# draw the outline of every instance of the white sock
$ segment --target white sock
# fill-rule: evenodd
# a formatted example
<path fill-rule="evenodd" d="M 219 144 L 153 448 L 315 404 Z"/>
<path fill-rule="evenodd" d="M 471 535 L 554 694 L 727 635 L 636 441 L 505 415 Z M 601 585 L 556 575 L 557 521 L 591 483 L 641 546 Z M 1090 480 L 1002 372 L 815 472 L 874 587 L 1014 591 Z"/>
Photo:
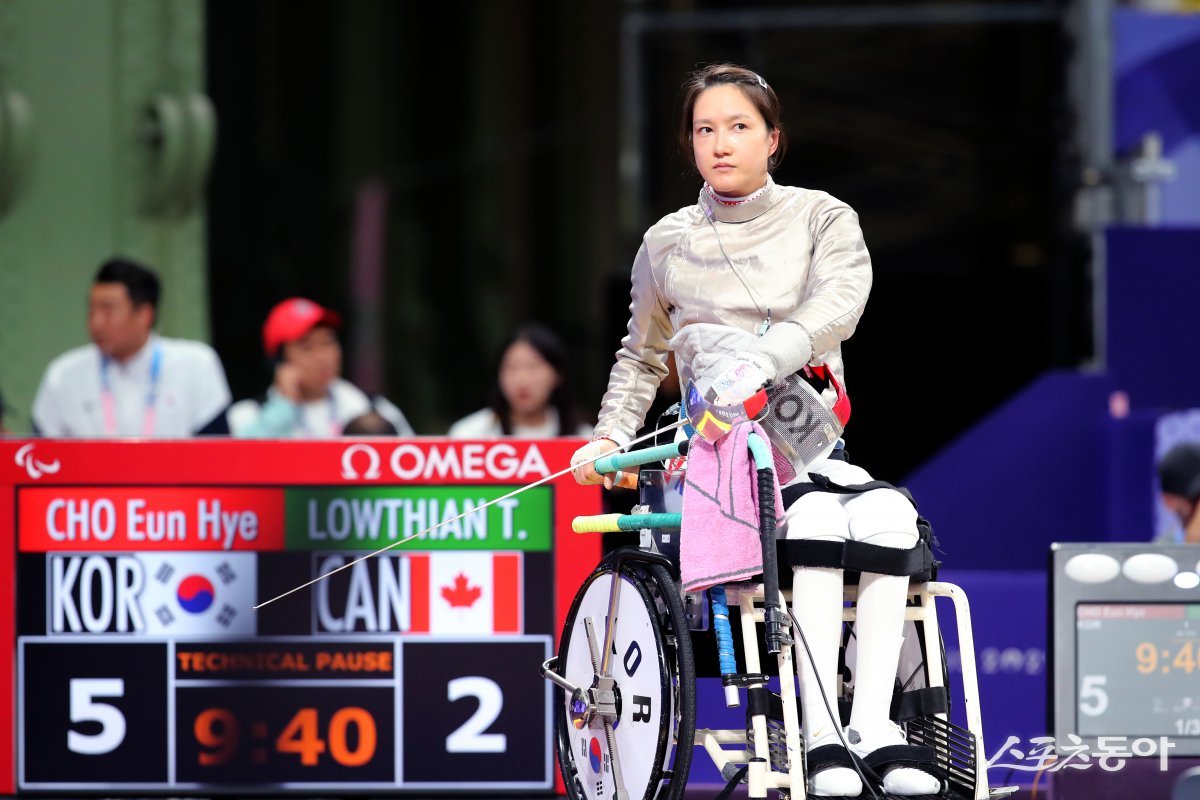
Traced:
<path fill-rule="evenodd" d="M 906 596 L 910 580 L 905 576 L 896 576 L 865 573 L 860 576 L 855 625 L 857 655 L 854 667 L 854 697 L 850 723 L 851 727 L 873 729 L 888 719 L 902 640 Z"/>
<path fill-rule="evenodd" d="M 861 757 L 883 746 L 907 743 L 902 731 L 888 718 L 903 635 L 904 609 L 909 583 L 908 577 L 864 573 L 860 579 L 856 621 L 857 655 L 855 669 L 855 690 L 848 735 L 852 750 Z M 918 769 L 901 767 L 890 770 L 884 777 L 885 792 L 902 796 L 936 794 L 940 789 L 940 779 Z"/>
<path fill-rule="evenodd" d="M 836 733 L 841 721 L 831 718 L 826 706 L 837 714 L 836 684 L 838 655 L 842 622 L 842 570 L 822 568 L 795 568 L 793 585 L 793 612 L 817 666 L 815 674 L 801 638 L 796 636 L 795 659 L 799 681 L 806 749 L 810 752 L 817 747 L 840 743 Z M 855 770 L 843 767 L 834 767 L 810 776 L 808 783 L 809 792 L 816 795 L 857 797 L 862 792 L 862 784 Z M 815 678 L 820 675 L 820 686 Z"/>

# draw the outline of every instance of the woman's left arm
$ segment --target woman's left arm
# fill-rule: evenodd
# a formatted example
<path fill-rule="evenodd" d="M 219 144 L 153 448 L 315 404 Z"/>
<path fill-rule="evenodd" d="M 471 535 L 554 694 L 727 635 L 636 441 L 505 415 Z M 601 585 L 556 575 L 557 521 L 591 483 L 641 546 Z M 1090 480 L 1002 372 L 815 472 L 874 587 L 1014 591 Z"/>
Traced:
<path fill-rule="evenodd" d="M 764 371 L 773 379 L 793 374 L 817 357 L 834 348 L 852 335 L 864 309 L 872 282 L 871 262 L 855 212 L 849 206 L 830 200 L 828 207 L 818 212 L 812 219 L 813 250 L 810 262 L 806 297 L 793 315 L 772 325 L 768 331 L 754 343 L 752 353 L 769 362 Z"/>

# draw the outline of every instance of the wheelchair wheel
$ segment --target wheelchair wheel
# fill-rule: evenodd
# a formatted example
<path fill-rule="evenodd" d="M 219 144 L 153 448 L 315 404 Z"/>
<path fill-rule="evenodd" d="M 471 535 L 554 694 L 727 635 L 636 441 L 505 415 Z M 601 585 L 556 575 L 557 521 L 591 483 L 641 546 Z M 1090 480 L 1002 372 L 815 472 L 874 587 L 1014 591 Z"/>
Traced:
<path fill-rule="evenodd" d="M 694 747 L 695 717 L 695 679 L 690 636 L 676 584 L 664 566 L 639 560 L 637 555 L 618 551 L 609 556 L 581 586 L 565 623 L 558 658 L 558 673 L 585 692 L 602 686 L 600 660 L 612 592 L 619 583 L 617 610 L 609 670 L 615 686 L 615 714 L 586 716 L 583 707 L 561 689 L 556 689 L 554 708 L 557 757 L 569 797 L 573 800 L 607 800 L 616 796 L 613 754 L 629 800 L 679 800 L 686 784 Z M 589 623 L 595 645 L 589 641 Z"/>

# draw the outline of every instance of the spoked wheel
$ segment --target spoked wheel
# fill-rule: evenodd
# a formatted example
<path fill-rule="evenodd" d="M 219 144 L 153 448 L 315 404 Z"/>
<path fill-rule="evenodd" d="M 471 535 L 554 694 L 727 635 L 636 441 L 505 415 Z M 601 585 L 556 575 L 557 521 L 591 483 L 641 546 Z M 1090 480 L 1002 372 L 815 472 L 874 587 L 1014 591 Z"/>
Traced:
<path fill-rule="evenodd" d="M 557 759 L 571 800 L 612 800 L 621 796 L 633 800 L 679 800 L 686 784 L 694 746 L 695 718 L 695 676 L 690 636 L 676 584 L 664 566 L 640 560 L 637 553 L 618 551 L 605 560 L 581 586 L 565 624 L 555 670 L 567 684 L 580 688 L 575 695 L 558 687 L 554 705 Z"/>

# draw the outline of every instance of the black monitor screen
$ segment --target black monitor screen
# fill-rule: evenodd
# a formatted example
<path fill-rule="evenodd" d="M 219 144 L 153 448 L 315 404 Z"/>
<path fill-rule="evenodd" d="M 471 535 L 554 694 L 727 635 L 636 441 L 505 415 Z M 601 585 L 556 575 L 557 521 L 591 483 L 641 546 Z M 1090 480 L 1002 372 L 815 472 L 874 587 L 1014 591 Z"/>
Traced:
<path fill-rule="evenodd" d="M 1079 603 L 1076 607 L 1076 685 L 1079 691 L 1075 727 L 1079 735 L 1093 737 L 1111 735 L 1157 737 L 1200 736 L 1200 603 Z"/>

